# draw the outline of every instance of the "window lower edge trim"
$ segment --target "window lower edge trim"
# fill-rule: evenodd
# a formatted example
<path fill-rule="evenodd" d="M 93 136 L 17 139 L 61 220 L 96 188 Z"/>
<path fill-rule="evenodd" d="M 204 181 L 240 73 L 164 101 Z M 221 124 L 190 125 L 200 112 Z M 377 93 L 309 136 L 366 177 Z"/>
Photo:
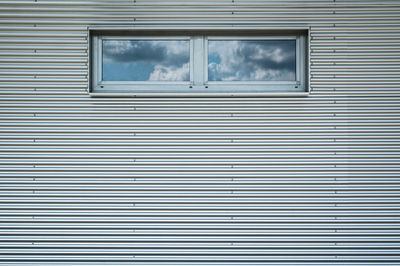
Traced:
<path fill-rule="evenodd" d="M 309 96 L 310 92 L 276 92 L 254 93 L 211 93 L 207 92 L 201 93 L 172 93 L 168 92 L 164 93 L 132 93 L 128 92 L 126 93 L 121 93 L 115 92 L 117 93 L 107 92 L 92 92 L 88 94 L 92 97 L 130 97 L 134 98 L 149 97 L 155 98 L 166 97 L 304 97 Z"/>

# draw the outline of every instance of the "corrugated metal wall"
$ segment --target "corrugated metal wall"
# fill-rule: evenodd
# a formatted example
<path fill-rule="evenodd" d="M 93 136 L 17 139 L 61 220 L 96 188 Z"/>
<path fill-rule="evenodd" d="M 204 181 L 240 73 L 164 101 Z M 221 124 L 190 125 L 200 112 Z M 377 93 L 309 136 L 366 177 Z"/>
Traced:
<path fill-rule="evenodd" d="M 9 0 L 0 2 L 0 151 L 0 265 L 119 265 L 123 264 L 150 265 L 400 265 L 399 187 L 400 40 L 400 0 L 362 0 L 213 1 Z M 91 98 L 87 92 L 87 25 L 132 24 L 146 26 L 165 26 L 196 25 L 200 26 L 311 26 L 311 92 L 309 97 L 242 98 Z"/>

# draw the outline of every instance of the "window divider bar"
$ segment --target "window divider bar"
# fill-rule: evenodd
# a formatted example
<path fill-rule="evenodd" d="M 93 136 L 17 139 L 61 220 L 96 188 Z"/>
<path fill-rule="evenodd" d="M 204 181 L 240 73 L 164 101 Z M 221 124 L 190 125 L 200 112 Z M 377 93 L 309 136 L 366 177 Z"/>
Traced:
<path fill-rule="evenodd" d="M 204 36 L 194 36 L 192 37 L 193 41 L 193 54 L 194 52 L 193 59 L 193 80 L 194 86 L 203 86 L 204 84 L 204 55 L 205 57 L 204 50 Z"/>

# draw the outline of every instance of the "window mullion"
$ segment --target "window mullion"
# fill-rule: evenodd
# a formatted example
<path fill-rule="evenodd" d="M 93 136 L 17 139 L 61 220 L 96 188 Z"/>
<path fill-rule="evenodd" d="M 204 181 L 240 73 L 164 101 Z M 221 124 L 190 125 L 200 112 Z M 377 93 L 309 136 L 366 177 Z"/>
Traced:
<path fill-rule="evenodd" d="M 204 37 L 202 36 L 193 36 L 193 53 L 194 51 L 193 58 L 193 78 L 194 86 L 203 86 L 204 84 L 204 55 L 205 57 L 204 50 Z"/>

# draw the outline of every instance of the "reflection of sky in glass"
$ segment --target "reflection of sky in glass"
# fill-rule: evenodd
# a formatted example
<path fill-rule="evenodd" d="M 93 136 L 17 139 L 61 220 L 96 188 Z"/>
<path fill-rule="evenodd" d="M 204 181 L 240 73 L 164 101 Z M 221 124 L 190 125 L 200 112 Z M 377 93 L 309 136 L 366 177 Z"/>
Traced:
<path fill-rule="evenodd" d="M 208 43 L 208 81 L 294 81 L 296 69 L 296 40 L 210 40 Z"/>
<path fill-rule="evenodd" d="M 140 40 L 103 40 L 103 48 L 102 76 L 104 81 L 189 81 L 189 40 L 168 40 L 162 41 Z"/>

